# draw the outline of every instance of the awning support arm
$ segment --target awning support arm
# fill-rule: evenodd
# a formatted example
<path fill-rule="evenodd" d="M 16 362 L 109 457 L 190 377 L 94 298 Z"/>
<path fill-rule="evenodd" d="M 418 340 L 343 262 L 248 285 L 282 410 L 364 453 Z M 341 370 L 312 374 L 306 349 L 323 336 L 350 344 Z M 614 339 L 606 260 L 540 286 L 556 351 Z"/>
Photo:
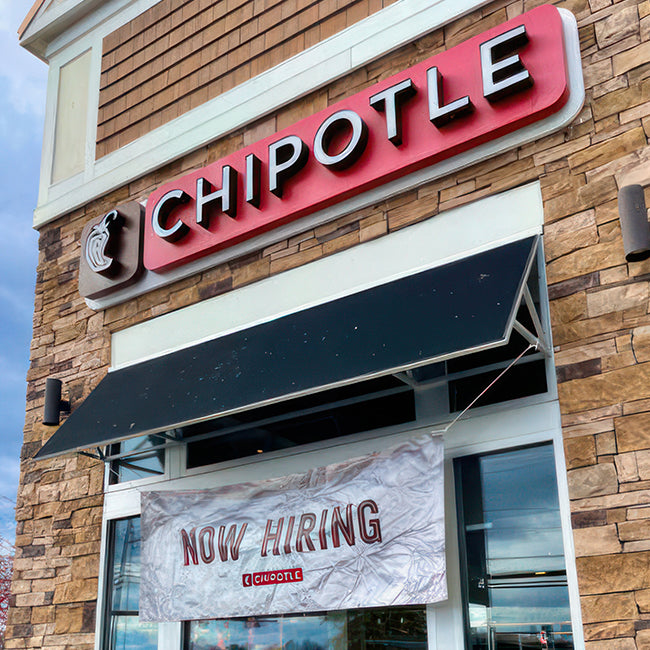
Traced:
<path fill-rule="evenodd" d="M 545 356 L 549 356 L 550 352 L 544 336 L 544 330 L 533 299 L 528 284 L 525 284 L 522 293 L 521 304 L 525 304 L 529 313 L 534 327 L 535 335 L 515 319 L 513 323 L 513 328 L 539 351 Z"/>
<path fill-rule="evenodd" d="M 544 329 L 536 309 L 531 293 L 527 284 L 524 288 L 523 296 L 527 307 L 533 321 L 534 326 L 538 337 L 543 339 L 544 335 Z"/>

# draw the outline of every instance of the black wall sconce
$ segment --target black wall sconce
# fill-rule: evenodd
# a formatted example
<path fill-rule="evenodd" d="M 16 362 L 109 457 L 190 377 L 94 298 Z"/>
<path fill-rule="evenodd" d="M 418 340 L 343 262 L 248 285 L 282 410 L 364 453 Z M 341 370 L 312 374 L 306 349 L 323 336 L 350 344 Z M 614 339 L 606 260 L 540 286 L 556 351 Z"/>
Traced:
<path fill-rule="evenodd" d="M 43 424 L 49 426 L 57 426 L 60 422 L 60 413 L 70 413 L 70 405 L 69 401 L 61 399 L 62 381 L 52 378 L 46 378 Z"/>
<path fill-rule="evenodd" d="M 648 221 L 643 187 L 637 184 L 621 187 L 618 194 L 618 202 L 619 214 L 626 260 L 630 262 L 646 260 L 650 257 L 650 225 Z"/>

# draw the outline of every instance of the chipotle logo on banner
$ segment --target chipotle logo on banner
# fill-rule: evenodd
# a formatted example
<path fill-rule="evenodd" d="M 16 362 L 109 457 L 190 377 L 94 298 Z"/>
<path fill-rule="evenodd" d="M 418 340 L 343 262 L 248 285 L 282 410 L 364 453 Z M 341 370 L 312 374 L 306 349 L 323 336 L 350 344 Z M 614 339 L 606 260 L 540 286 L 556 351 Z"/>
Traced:
<path fill-rule="evenodd" d="M 291 476 L 209 490 L 186 492 L 148 492 L 142 494 L 142 564 L 140 594 L 140 620 L 169 621 L 429 603 L 446 599 L 442 438 L 428 435 L 375 454 Z"/>
<path fill-rule="evenodd" d="M 244 574 L 242 577 L 242 583 L 244 587 L 257 586 L 295 582 L 301 582 L 303 579 L 302 569 L 298 568 L 275 571 L 260 572 L 252 574 Z"/>

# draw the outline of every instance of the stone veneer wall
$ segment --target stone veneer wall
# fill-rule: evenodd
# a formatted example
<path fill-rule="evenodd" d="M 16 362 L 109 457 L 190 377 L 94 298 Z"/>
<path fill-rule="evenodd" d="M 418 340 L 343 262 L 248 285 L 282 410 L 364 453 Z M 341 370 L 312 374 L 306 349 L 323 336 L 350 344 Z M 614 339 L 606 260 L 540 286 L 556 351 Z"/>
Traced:
<path fill-rule="evenodd" d="M 453 207 L 537 179 L 541 182 L 546 220 L 545 247 L 555 349 L 585 634 L 589 650 L 628 650 L 650 648 L 650 327 L 649 302 L 650 262 L 625 264 L 617 213 L 616 188 L 631 182 L 650 183 L 650 40 L 650 0 L 571 0 L 555 3 L 573 11 L 579 22 L 587 97 L 584 110 L 569 128 L 550 136 L 278 244 L 102 312 L 89 311 L 76 290 L 80 233 L 87 220 L 126 200 L 146 197 L 156 186 L 209 163 L 408 66 L 541 3 L 536 0 L 497 1 L 291 105 L 275 116 L 251 125 L 42 228 L 41 235 L 21 480 L 18 500 L 17 556 L 6 648 L 92 648 L 99 562 L 103 470 L 101 464 L 81 455 L 34 463 L 32 457 L 52 431 L 41 423 L 45 377 L 63 378 L 74 407 L 94 388 L 107 370 L 112 332 L 402 228 Z"/>

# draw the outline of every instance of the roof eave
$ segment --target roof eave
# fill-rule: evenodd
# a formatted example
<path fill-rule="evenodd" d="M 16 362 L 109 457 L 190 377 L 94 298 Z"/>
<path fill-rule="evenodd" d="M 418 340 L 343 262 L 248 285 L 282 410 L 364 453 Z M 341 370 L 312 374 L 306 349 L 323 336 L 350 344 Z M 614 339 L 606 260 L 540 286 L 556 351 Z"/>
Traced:
<path fill-rule="evenodd" d="M 35 0 L 35 1 L 31 8 L 18 29 L 18 33 L 19 39 L 22 39 L 23 35 L 25 31 L 31 23 L 36 14 L 46 0 Z"/>
<path fill-rule="evenodd" d="M 49 8 L 45 14 L 38 15 L 47 0 L 36 0 L 20 27 L 18 31 L 20 45 L 39 58 L 47 63 L 47 48 L 54 40 L 82 18 L 90 13 L 98 6 L 102 4 L 102 0 L 70 0 L 56 7 Z"/>

